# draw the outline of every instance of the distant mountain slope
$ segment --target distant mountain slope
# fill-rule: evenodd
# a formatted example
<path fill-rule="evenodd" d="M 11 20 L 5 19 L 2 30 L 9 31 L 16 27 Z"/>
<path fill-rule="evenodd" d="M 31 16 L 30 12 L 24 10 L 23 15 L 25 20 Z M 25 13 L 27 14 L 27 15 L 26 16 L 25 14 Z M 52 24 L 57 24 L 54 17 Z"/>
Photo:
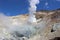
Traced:
<path fill-rule="evenodd" d="M 49 10 L 44 10 L 38 11 L 35 13 L 36 19 L 44 18 L 45 16 L 50 17 L 52 18 L 50 19 L 60 18 L 60 9 L 56 9 L 58 10 L 47 11 Z M 13 16 L 9 18 L 16 19 L 27 20 L 29 14 L 22 14 L 21 15 Z"/>

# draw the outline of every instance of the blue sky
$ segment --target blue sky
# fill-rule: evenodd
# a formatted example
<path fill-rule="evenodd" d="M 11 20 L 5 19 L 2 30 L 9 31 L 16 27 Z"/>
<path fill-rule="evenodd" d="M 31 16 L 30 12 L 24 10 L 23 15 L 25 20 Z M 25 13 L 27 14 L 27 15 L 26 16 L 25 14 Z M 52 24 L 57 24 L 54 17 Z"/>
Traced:
<path fill-rule="evenodd" d="M 10 16 L 21 14 L 29 13 L 28 12 L 29 4 L 28 0 L 0 0 L 0 13 L 3 13 Z M 60 0 L 40 0 L 40 2 L 37 6 L 37 10 L 54 10 L 58 8 L 60 8 Z"/>

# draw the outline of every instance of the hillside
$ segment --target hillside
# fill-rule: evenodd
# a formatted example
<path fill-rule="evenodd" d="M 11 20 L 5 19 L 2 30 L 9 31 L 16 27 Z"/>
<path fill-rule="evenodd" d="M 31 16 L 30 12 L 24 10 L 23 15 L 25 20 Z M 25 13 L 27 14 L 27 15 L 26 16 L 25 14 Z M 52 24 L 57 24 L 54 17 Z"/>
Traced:
<path fill-rule="evenodd" d="M 3 39 L 8 38 L 8 40 L 11 40 L 10 38 L 12 38 L 13 37 L 14 38 L 14 40 L 17 40 L 20 39 L 20 40 L 49 40 L 49 39 L 52 39 L 56 37 L 60 37 L 60 34 L 59 33 L 60 33 L 60 10 L 45 11 L 45 10 L 43 11 L 44 10 L 36 12 L 35 15 L 37 20 L 37 23 L 32 23 L 30 24 L 29 22 L 26 21 L 28 20 L 28 14 L 25 14 L 24 15 L 22 14 L 22 15 L 17 15 L 17 16 L 10 16 L 8 17 L 3 15 L 3 16 L 0 16 L 0 31 L 1 32 L 0 35 L 3 35 L 2 37 L 0 36 L 1 39 L 3 37 Z M 14 35 L 18 35 L 18 36 L 16 36 L 16 38 L 15 37 L 13 37 L 13 35 L 10 34 L 10 31 L 12 34 L 14 34 Z M 15 32 L 14 31 L 18 32 L 17 34 L 15 34 Z M 56 30 L 51 32 L 51 30 Z M 23 34 L 23 36 L 19 36 L 19 35 L 22 35 Z M 25 34 L 26 31 L 28 32 Z M 23 31 L 22 29 L 24 29 Z M 26 37 L 28 37 L 27 39 Z M 21 33 L 21 34 L 18 34 Z M 58 27 L 56 28 L 56 27 Z M 27 34 L 29 34 L 27 35 Z M 27 28 L 27 29 L 26 28 Z M 8 31 L 7 31 L 8 30 Z M 17 30 L 17 31 L 16 30 Z M 29 36 L 28 35 L 29 35 Z M 4 36 L 4 37 L 3 36 Z M 18 36 L 19 36 L 19 37 Z M 7 40 L 7 39 L 6 40 Z"/>

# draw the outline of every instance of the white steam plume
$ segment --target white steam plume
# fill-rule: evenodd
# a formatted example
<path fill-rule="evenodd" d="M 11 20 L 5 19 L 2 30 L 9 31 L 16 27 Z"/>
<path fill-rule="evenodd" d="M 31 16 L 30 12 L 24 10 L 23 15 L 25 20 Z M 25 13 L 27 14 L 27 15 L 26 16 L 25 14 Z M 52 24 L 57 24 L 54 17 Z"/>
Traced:
<path fill-rule="evenodd" d="M 29 0 L 30 5 L 29 12 L 29 17 L 28 21 L 32 22 L 36 22 L 36 19 L 34 13 L 36 13 L 36 7 L 37 9 L 36 5 L 39 4 L 39 0 Z"/>

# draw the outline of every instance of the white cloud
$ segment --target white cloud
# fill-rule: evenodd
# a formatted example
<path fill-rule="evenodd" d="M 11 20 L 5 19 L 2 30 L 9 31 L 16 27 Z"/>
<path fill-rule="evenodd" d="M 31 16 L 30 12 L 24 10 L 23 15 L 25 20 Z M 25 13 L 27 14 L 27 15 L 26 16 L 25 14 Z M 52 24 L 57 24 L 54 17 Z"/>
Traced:
<path fill-rule="evenodd" d="M 60 1 L 60 0 L 56 0 L 56 1 Z"/>
<path fill-rule="evenodd" d="M 46 2 L 45 5 L 46 7 L 48 4 L 48 2 Z"/>

